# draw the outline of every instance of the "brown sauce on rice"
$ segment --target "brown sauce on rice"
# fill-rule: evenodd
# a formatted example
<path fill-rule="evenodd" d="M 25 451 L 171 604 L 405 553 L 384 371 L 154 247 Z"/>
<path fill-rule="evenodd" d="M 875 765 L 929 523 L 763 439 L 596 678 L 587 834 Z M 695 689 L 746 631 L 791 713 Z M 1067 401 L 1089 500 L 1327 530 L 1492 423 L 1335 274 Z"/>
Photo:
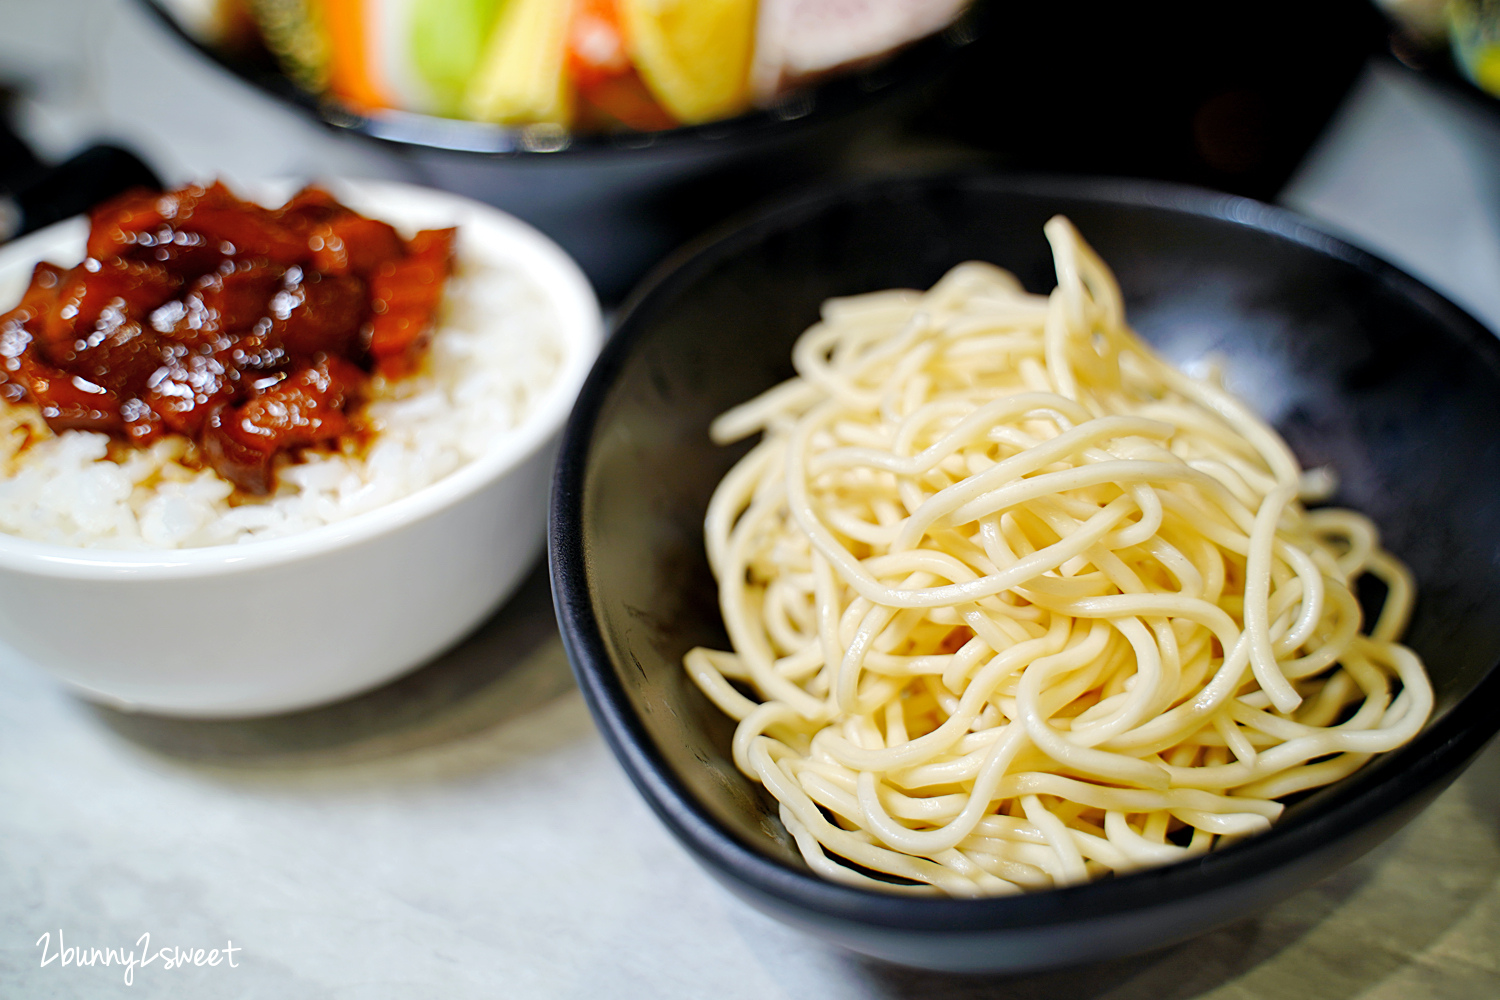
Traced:
<path fill-rule="evenodd" d="M 275 488 L 275 467 L 308 446 L 357 453 L 369 439 L 357 407 L 372 378 L 400 379 L 420 367 L 453 260 L 454 229 L 425 230 L 406 241 L 388 224 L 356 214 L 319 188 L 309 186 L 275 211 L 243 202 L 218 183 L 164 193 L 132 191 L 93 212 L 85 262 L 70 270 L 40 262 L 18 307 L 0 318 L 0 399 L 35 406 L 51 431 L 88 430 L 111 434 L 111 449 L 150 447 L 170 434 L 184 439 L 183 465 L 209 467 L 245 495 L 265 495 Z"/>

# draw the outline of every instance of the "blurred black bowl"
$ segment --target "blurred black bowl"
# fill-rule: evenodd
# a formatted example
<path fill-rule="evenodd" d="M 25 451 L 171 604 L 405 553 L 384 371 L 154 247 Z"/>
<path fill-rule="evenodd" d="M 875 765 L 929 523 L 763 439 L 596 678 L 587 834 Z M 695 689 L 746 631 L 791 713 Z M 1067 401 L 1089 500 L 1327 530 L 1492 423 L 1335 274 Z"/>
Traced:
<path fill-rule="evenodd" d="M 778 190 L 829 173 L 854 143 L 915 113 L 934 84 L 963 64 L 960 54 L 988 31 L 1001 4 L 981 0 L 947 30 L 914 43 L 886 60 L 789 94 L 776 105 L 720 121 L 662 131 L 570 135 L 553 127 L 511 126 L 396 111 L 359 112 L 330 96 L 309 93 L 282 73 L 271 54 L 254 42 L 230 47 L 202 41 L 174 17 L 166 0 L 137 0 L 169 30 L 214 65 L 336 131 L 374 143 L 405 161 L 414 181 L 491 203 L 539 227 L 578 259 L 605 301 L 616 301 L 663 255 L 706 227 Z"/>
<path fill-rule="evenodd" d="M 174 34 L 215 63 L 263 91 L 340 130 L 410 147 L 480 154 L 513 159 L 540 157 L 552 159 L 639 155 L 641 151 L 696 150 L 761 142 L 792 129 L 812 126 L 858 111 L 888 90 L 932 77 L 955 48 L 966 46 L 979 37 L 985 4 L 979 4 L 945 31 L 912 44 L 889 58 L 853 72 L 836 75 L 816 86 L 792 91 L 771 107 L 753 109 L 731 118 L 654 132 L 630 131 L 570 134 L 553 126 L 508 125 L 384 109 L 364 111 L 351 107 L 332 95 L 319 95 L 301 88 L 282 72 L 271 54 L 257 44 L 218 45 L 197 36 L 174 16 L 165 0 L 138 0 Z"/>
<path fill-rule="evenodd" d="M 1024 180 L 978 177 L 872 183 L 791 203 L 677 259 L 633 298 L 580 397 L 564 441 L 554 487 L 550 547 L 555 601 L 570 657 L 596 720 L 628 773 L 664 822 L 709 871 L 753 906 L 854 950 L 899 963 L 951 970 L 1030 970 L 1144 950 L 1201 933 L 1305 887 L 1389 836 L 1441 791 L 1500 726 L 1500 493 L 1500 342 L 1468 315 L 1403 273 L 1275 209 L 1236 197 L 1137 182 Z M 1055 285 L 1042 222 L 1065 212 L 1119 274 L 1133 325 L 1178 364 L 1214 351 L 1225 358 L 1231 386 L 1280 429 L 1307 466 L 1334 465 L 1342 482 L 1336 501 L 1368 513 L 1419 580 L 1419 601 L 1406 640 L 1428 663 L 1438 700 L 1432 721 L 1414 742 L 1292 805 L 1274 830 L 1193 861 L 1058 891 L 984 900 L 910 899 L 832 884 L 812 875 L 778 821 L 773 802 L 729 760 L 731 725 L 687 679 L 680 658 L 694 644 L 727 648 L 702 543 L 704 508 L 717 481 L 748 446 L 716 448 L 706 434 L 711 417 L 790 375 L 789 348 L 825 298 L 891 287 L 926 288 L 955 263 L 977 257 L 1011 269 L 1035 292 Z"/>

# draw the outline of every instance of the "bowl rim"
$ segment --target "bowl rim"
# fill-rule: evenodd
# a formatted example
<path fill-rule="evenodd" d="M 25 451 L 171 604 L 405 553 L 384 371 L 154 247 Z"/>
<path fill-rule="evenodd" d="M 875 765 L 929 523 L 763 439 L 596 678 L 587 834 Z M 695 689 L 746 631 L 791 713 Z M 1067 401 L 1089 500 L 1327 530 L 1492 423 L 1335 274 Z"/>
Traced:
<path fill-rule="evenodd" d="M 1291 211 L 1234 195 L 1157 181 L 962 171 L 937 175 L 894 177 L 822 186 L 726 224 L 678 251 L 656 268 L 623 305 L 612 336 L 581 391 L 564 435 L 554 478 L 548 540 L 554 602 L 565 648 L 591 712 L 619 761 L 655 813 L 702 864 L 781 906 L 847 925 L 864 925 L 912 933 L 979 934 L 1077 924 L 1218 893 L 1250 878 L 1289 868 L 1447 783 L 1500 728 L 1500 717 L 1483 709 L 1500 695 L 1500 664 L 1491 665 L 1470 693 L 1427 725 L 1412 742 L 1394 752 L 1405 764 L 1359 786 L 1329 785 L 1315 810 L 1294 815 L 1260 835 L 1198 857 L 1109 879 L 1040 892 L 968 899 L 903 896 L 835 883 L 772 858 L 763 846 L 742 838 L 712 816 L 671 768 L 630 703 L 594 614 L 581 525 L 585 478 L 600 415 L 628 358 L 645 338 L 654 311 L 721 262 L 774 233 L 787 231 L 838 205 L 906 188 L 965 188 L 1019 196 L 1079 199 L 1218 220 L 1258 231 L 1349 263 L 1435 317 L 1500 374 L 1500 339 L 1465 311 L 1398 268 L 1338 238 Z"/>
<path fill-rule="evenodd" d="M 174 16 L 165 0 L 136 0 L 171 34 L 206 60 L 250 86 L 333 129 L 411 150 L 427 150 L 529 162 L 560 158 L 579 160 L 655 153 L 667 155 L 699 148 L 717 148 L 728 142 L 754 143 L 827 121 L 844 118 L 882 99 L 890 91 L 926 85 L 944 72 L 954 53 L 972 44 L 998 19 L 993 0 L 976 0 L 948 27 L 912 42 L 869 64 L 792 91 L 764 107 L 756 107 L 732 117 L 653 132 L 573 133 L 529 126 L 513 126 L 390 109 L 365 112 L 347 105 L 333 97 L 306 92 L 281 73 L 237 57 L 196 36 Z"/>
<path fill-rule="evenodd" d="M 539 230 L 494 207 L 463 196 L 402 182 L 342 177 L 320 177 L 315 179 L 342 196 L 371 201 L 389 199 L 441 211 L 452 211 L 477 220 L 504 241 L 485 244 L 504 249 L 557 314 L 558 340 L 566 352 L 561 365 L 529 413 L 488 451 L 427 486 L 368 511 L 290 535 L 218 545 L 175 549 L 123 550 L 66 546 L 0 533 L 0 570 L 75 580 L 203 578 L 296 562 L 360 543 L 420 521 L 462 501 L 519 466 L 542 449 L 559 433 L 603 341 L 603 317 L 592 286 L 572 258 Z M 49 252 L 46 248 L 76 232 L 86 233 L 83 216 L 74 216 L 0 247 L 0 267 L 20 266 Z M 234 184 L 253 198 L 297 182 L 281 179 Z"/>

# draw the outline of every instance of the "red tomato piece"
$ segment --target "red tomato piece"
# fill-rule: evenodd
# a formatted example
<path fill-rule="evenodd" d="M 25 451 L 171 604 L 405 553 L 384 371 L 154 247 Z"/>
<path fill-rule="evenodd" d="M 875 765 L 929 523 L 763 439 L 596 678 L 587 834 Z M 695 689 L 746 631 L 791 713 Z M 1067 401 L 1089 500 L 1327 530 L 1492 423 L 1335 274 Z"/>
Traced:
<path fill-rule="evenodd" d="M 629 58 L 625 35 L 616 0 L 577 0 L 568 35 L 567 51 L 569 72 L 581 98 L 605 117 L 634 129 L 646 131 L 674 128 L 678 123 L 653 97 L 636 72 Z"/>
<path fill-rule="evenodd" d="M 567 53 L 570 76 L 580 88 L 587 88 L 605 79 L 630 72 L 631 65 L 615 0 L 577 0 L 567 37 Z"/>
<path fill-rule="evenodd" d="M 624 74 L 608 77 L 586 87 L 579 86 L 580 96 L 589 104 L 614 121 L 639 131 L 655 131 L 675 128 L 679 123 L 659 104 L 636 72 L 632 70 Z"/>

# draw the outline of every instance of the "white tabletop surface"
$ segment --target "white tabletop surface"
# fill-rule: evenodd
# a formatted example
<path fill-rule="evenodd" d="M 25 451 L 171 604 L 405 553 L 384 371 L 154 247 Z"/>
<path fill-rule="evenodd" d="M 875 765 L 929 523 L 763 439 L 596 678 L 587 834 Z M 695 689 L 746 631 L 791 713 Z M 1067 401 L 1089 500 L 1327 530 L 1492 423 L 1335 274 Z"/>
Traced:
<path fill-rule="evenodd" d="M 649 813 L 604 747 L 569 676 L 540 568 L 513 602 L 455 654 L 381 691 L 326 709 L 266 721 L 201 723 L 125 715 L 75 701 L 32 665 L 0 651 L 0 997 L 388 998 L 878 998 L 1085 997 L 1103 1000 L 1500 997 L 1500 747 L 1495 747 L 1401 835 L 1345 871 L 1268 911 L 1163 953 L 1023 979 L 953 977 L 891 968 L 814 943 L 742 906 L 700 871 Z M 106 134 L 130 141 L 171 180 L 219 172 L 241 177 L 317 173 L 401 176 L 401 166 L 337 140 L 206 67 L 117 0 L 0 0 L 0 74 L 36 87 L 23 121 L 37 147 L 54 159 Z M 1288 190 L 1284 200 L 1427 280 L 1500 329 L 1500 129 L 1404 71 L 1376 65 L 1367 73 L 1326 138 Z M 120 968 L 41 962 L 61 947 L 151 949 L 233 948 L 234 967 L 139 968 L 128 986 Z"/>

